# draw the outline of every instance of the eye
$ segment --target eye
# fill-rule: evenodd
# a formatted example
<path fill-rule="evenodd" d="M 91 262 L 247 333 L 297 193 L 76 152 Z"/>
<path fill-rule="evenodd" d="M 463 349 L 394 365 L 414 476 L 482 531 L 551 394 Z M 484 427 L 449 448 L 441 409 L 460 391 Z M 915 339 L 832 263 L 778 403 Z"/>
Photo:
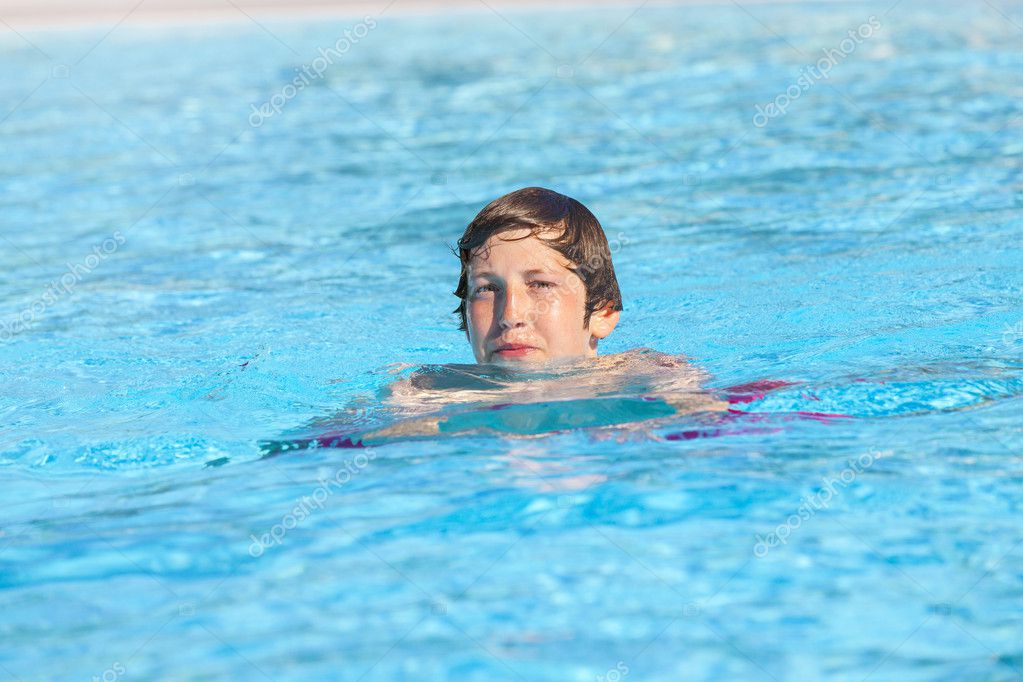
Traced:
<path fill-rule="evenodd" d="M 496 289 L 493 284 L 484 284 L 474 288 L 472 294 L 474 297 L 480 295 L 484 293 L 495 291 Z"/>
<path fill-rule="evenodd" d="M 555 283 L 551 282 L 537 280 L 529 283 L 531 287 L 532 286 L 541 289 L 546 289 L 556 287 Z"/>

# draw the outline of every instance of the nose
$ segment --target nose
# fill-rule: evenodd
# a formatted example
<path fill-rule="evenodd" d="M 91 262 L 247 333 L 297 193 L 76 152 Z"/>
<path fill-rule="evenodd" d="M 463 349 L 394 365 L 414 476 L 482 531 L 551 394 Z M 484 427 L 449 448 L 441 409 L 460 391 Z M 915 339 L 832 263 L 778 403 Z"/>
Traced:
<path fill-rule="evenodd" d="M 500 327 L 505 331 L 525 325 L 526 315 L 528 304 L 527 295 L 523 292 L 514 287 L 508 287 L 505 291 L 503 297 L 503 303 L 500 318 Z"/>

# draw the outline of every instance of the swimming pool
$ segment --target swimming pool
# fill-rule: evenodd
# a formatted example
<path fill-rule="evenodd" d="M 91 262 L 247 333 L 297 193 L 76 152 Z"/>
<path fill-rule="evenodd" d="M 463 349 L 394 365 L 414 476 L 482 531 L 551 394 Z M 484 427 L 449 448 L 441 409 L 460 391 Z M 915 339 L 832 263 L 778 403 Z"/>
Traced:
<path fill-rule="evenodd" d="M 2 35 L 1 226 L 4 516 L 0 530 L 0 671 L 17 678 L 492 680 L 867 679 L 1018 679 L 1023 673 L 1023 496 L 1021 251 L 1023 12 L 1017 3 L 973 4 L 894 2 L 480 11 L 285 22 L 263 19 L 165 30 L 131 25 Z M 740 403 L 739 429 L 678 420 L 653 439 L 579 430 L 530 440 L 471 435 L 355 449 L 320 449 L 260 460 L 259 443 L 347 405 L 370 412 L 389 363 L 472 362 L 452 315 L 457 261 L 447 249 L 482 204 L 506 190 L 546 185 L 586 202 L 612 238 L 626 312 L 603 352 L 646 346 L 689 356 L 713 375 L 713 389 L 772 379 L 795 383 Z M 799 413 L 842 413 L 846 418 L 799 418 Z"/>

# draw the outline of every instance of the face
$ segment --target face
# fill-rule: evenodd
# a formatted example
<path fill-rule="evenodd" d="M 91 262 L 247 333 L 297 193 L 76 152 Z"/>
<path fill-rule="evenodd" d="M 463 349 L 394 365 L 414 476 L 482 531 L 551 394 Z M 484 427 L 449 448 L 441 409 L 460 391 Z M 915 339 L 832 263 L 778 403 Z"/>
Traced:
<path fill-rule="evenodd" d="M 523 228 L 494 235 L 471 261 L 467 272 L 468 296 L 466 311 L 469 340 L 478 363 L 535 363 L 553 360 L 596 356 L 597 340 L 610 334 L 618 320 L 619 312 L 608 309 L 594 312 L 588 325 L 584 326 L 586 293 L 583 281 L 569 269 L 570 261 Z"/>

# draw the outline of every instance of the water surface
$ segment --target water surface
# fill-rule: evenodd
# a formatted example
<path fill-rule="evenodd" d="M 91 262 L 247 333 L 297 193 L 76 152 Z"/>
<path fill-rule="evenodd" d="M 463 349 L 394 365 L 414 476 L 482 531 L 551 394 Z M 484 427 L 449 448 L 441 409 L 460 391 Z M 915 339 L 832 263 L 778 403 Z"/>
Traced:
<path fill-rule="evenodd" d="M 13 678 L 518 680 L 839 679 L 1018 679 L 1023 673 L 1023 523 L 1021 208 L 1023 10 L 1019 5 L 903 2 L 655 7 L 374 16 L 375 28 L 256 128 L 250 116 L 361 19 L 235 23 L 160 29 L 126 25 L 1 35 L 0 288 L 4 511 L 0 528 L 0 670 Z M 452 315 L 458 263 L 448 249 L 477 210 L 497 195 L 524 185 L 545 185 L 586 202 L 608 230 L 626 305 L 620 325 L 601 351 L 646 347 L 686 356 L 710 373 L 709 389 L 772 379 L 794 384 L 734 405 L 746 414 L 716 425 L 685 416 L 644 433 L 587 428 L 532 439 L 470 434 L 356 449 L 323 448 L 261 460 L 260 442 L 344 409 L 368 420 L 391 363 L 472 363 L 471 352 Z M 753 117 L 873 16 L 880 27 L 763 126 Z"/>

